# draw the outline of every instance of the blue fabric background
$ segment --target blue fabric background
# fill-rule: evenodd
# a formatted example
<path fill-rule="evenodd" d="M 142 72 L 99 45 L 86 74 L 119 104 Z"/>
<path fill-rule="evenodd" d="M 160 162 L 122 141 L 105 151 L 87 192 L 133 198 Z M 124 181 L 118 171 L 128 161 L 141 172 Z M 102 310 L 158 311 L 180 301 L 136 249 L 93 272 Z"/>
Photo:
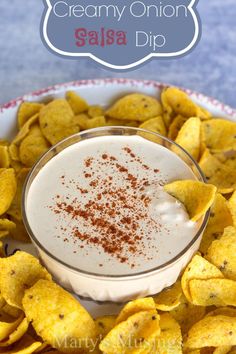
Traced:
<path fill-rule="evenodd" d="M 181 59 L 163 60 L 155 60 L 138 69 L 124 73 L 117 73 L 103 69 L 95 63 L 88 59 L 83 59 L 76 61 L 60 58 L 48 52 L 41 42 L 39 31 L 39 25 L 43 8 L 42 0 L 0 0 L 0 104 L 28 92 L 54 84 L 81 79 L 107 77 L 126 77 L 144 79 L 152 79 L 170 83 L 193 89 L 214 97 L 236 108 L 236 5 L 235 0 L 200 0 L 198 7 L 203 23 L 203 34 L 200 44 L 192 53 Z"/>

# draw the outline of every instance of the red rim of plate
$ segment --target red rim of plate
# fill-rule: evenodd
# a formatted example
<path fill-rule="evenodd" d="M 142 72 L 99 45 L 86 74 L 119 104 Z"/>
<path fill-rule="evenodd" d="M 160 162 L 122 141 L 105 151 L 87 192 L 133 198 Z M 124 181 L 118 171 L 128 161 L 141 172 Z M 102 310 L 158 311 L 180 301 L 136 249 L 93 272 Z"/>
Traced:
<path fill-rule="evenodd" d="M 95 79 L 81 80 L 64 83 L 55 85 L 29 93 L 25 95 L 12 100 L 7 103 L 0 105 L 0 113 L 7 109 L 16 107 L 16 106 L 30 98 L 37 97 L 48 94 L 49 95 L 57 92 L 64 88 L 66 89 L 70 87 L 78 88 L 82 86 L 99 85 L 113 84 L 120 85 L 128 84 L 135 87 L 140 85 L 147 86 L 151 86 L 158 89 L 162 89 L 171 86 L 176 86 L 165 83 L 149 80 L 126 79 L 122 78 L 107 78 L 103 79 Z M 192 97 L 202 101 L 205 104 L 209 103 L 223 112 L 230 117 L 236 118 L 236 110 L 229 106 L 211 97 L 201 94 L 201 93 L 180 87 L 181 89 Z"/>

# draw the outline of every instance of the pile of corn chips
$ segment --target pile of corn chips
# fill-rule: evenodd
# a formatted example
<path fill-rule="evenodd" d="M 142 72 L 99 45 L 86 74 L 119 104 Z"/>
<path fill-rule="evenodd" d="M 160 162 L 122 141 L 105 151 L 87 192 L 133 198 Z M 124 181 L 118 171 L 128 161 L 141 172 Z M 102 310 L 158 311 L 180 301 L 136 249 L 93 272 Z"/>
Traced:
<path fill-rule="evenodd" d="M 100 353 L 111 354 L 146 353 L 150 354 L 211 353 L 233 353 L 236 345 L 236 291 L 235 253 L 224 254 L 222 247 L 223 241 L 219 240 L 212 244 L 207 257 L 209 261 L 198 254 L 194 256 L 181 278 L 170 288 L 153 297 L 142 298 L 131 301 L 124 306 L 118 315 L 109 315 L 93 319 L 74 297 L 52 281 L 50 274 L 42 267 L 37 259 L 22 251 L 18 251 L 12 256 L 0 259 L 1 272 L 0 277 L 0 353 L 19 353 L 23 354 L 38 353 Z M 224 238 L 235 236 L 235 230 L 232 226 L 225 229 Z M 228 265 L 227 269 L 222 269 L 217 263 L 221 263 L 222 252 L 224 256 L 224 262 Z"/>
<path fill-rule="evenodd" d="M 19 107 L 18 118 L 19 132 L 12 142 L 0 140 L 0 240 L 6 236 L 26 242 L 30 241 L 23 225 L 21 210 L 21 196 L 24 182 L 31 167 L 48 148 L 66 137 L 83 130 L 97 127 L 118 125 L 139 127 L 158 133 L 175 141 L 180 145 L 198 162 L 206 177 L 208 184 L 191 181 L 176 181 L 165 186 L 166 191 L 174 196 L 184 204 L 192 221 L 198 220 L 211 205 L 210 218 L 204 233 L 199 252 L 193 258 L 178 281 L 170 288 L 153 297 L 138 299 L 127 303 L 118 315 L 109 315 L 95 319 L 68 293 L 53 282 L 50 275 L 32 255 L 19 251 L 11 257 L 5 257 L 2 242 L 0 241 L 0 353 L 11 354 L 49 353 L 160 354 L 177 354 L 181 353 L 204 354 L 236 354 L 236 163 L 236 123 L 216 117 L 212 117 L 210 113 L 190 100 L 186 94 L 177 88 L 170 87 L 162 91 L 160 102 L 153 97 L 141 94 L 129 94 L 118 100 L 106 110 L 99 106 L 89 106 L 84 99 L 73 92 L 67 92 L 65 99 L 56 99 L 46 104 L 25 102 Z"/>

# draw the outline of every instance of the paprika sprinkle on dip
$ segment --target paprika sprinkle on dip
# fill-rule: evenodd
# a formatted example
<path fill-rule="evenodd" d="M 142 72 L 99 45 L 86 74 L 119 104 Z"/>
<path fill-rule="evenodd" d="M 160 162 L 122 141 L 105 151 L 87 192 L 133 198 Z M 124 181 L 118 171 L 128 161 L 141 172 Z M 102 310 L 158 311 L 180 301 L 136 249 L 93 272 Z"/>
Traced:
<path fill-rule="evenodd" d="M 125 274 L 153 268 L 166 262 L 180 252 L 195 234 L 198 227 L 197 223 L 191 222 L 183 205 L 177 201 L 163 190 L 163 185 L 172 180 L 187 178 L 194 178 L 192 172 L 184 162 L 169 150 L 157 144 L 146 140 L 139 136 L 102 136 L 79 142 L 65 149 L 52 159 L 38 174 L 33 182 L 29 193 L 28 206 L 29 222 L 34 233 L 40 235 L 50 252 L 61 256 L 69 264 L 82 270 L 104 274 Z"/>
<path fill-rule="evenodd" d="M 129 168 L 117 162 L 117 158 L 108 154 L 103 154 L 95 161 L 90 159 L 91 163 L 88 165 L 88 159 L 84 159 L 84 165 L 83 174 L 85 178 L 91 178 L 89 185 L 93 188 L 93 193 L 89 193 L 89 198 L 83 196 L 84 192 L 78 181 L 68 181 L 68 188 L 72 184 L 80 192 L 77 197 L 69 201 L 64 198 L 54 198 L 55 203 L 49 207 L 55 214 L 60 214 L 62 217 L 78 221 L 78 226 L 66 229 L 63 233 L 70 236 L 75 243 L 77 238 L 89 245 L 96 245 L 102 248 L 104 252 L 116 258 L 122 263 L 129 263 L 129 254 L 141 254 L 145 256 L 145 250 L 143 238 L 149 238 L 153 231 L 158 233 L 162 226 L 158 220 L 153 219 L 148 216 L 151 200 L 144 192 L 149 183 L 146 177 L 137 178 L 131 173 L 132 169 L 132 164 Z M 110 174 L 103 173 L 103 178 L 98 177 L 100 173 L 107 170 L 109 165 Z M 141 161 L 138 161 L 144 169 L 152 170 L 149 167 L 145 168 Z M 82 206 L 80 201 L 86 198 L 86 203 Z M 142 225 L 146 225 L 146 230 L 143 229 Z M 88 228 L 91 231 L 87 233 Z"/>

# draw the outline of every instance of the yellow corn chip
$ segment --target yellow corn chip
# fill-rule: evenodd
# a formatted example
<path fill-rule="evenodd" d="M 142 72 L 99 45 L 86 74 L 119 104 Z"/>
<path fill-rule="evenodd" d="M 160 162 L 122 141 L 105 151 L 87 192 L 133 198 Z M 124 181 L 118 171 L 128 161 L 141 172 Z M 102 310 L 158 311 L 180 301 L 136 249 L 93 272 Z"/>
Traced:
<path fill-rule="evenodd" d="M 192 117 L 194 118 L 189 118 L 183 125 L 179 132 L 175 141 L 178 144 L 182 147 L 197 161 L 198 161 L 200 154 L 201 139 L 200 138 L 201 123 L 200 119 L 196 117 L 196 118 Z M 179 154 L 179 149 L 176 148 L 178 147 L 173 146 L 172 150 L 178 154 Z"/>
<path fill-rule="evenodd" d="M 217 348 L 216 348 L 213 353 L 214 354 L 225 354 L 229 353 L 230 349 L 231 351 L 232 346 L 222 346 Z"/>
<path fill-rule="evenodd" d="M 24 335 L 27 331 L 29 326 L 29 324 L 26 318 L 23 319 L 23 320 L 13 332 L 9 334 L 9 337 L 3 341 L 0 342 L 0 347 L 6 347 L 13 344 L 14 343 L 20 340 Z"/>
<path fill-rule="evenodd" d="M 226 305 L 232 306 L 236 306 L 236 282 L 232 280 L 226 279 L 212 279 L 204 280 L 194 279 L 189 281 L 189 289 L 193 305 L 194 304 L 200 306 L 228 306 Z"/>
<path fill-rule="evenodd" d="M 21 210 L 21 202 L 23 187 L 27 176 L 30 170 L 29 168 L 22 168 L 18 174 L 17 175 L 17 190 L 15 196 L 9 209 L 8 208 L 7 214 L 11 216 L 15 219 L 19 221 L 23 220 L 22 219 Z"/>
<path fill-rule="evenodd" d="M 12 317 L 17 318 L 19 318 L 22 313 L 22 311 L 21 310 L 6 303 L 5 303 L 3 307 L 2 306 L 3 311 Z"/>
<path fill-rule="evenodd" d="M 196 221 L 202 217 L 207 211 L 211 206 L 214 200 L 216 191 L 216 187 L 212 185 L 208 185 L 202 182 L 197 181 L 193 180 L 179 180 L 181 181 L 176 181 L 165 185 L 164 187 L 165 191 L 177 199 L 182 203 L 183 203 L 192 221 Z"/>
<path fill-rule="evenodd" d="M 220 162 L 224 163 L 227 167 L 232 168 L 236 168 L 236 151 L 234 150 L 227 150 L 229 151 L 214 152 L 214 150 L 212 153 Z"/>
<path fill-rule="evenodd" d="M 123 308 L 119 314 L 116 320 L 116 324 L 121 323 L 119 322 L 125 321 L 131 316 L 141 311 L 146 311 L 155 310 L 156 308 L 155 302 L 154 302 L 153 298 L 149 297 L 145 298 L 142 298 L 128 302 Z"/>
<path fill-rule="evenodd" d="M 183 292 L 189 302 L 192 302 L 191 293 L 190 294 L 189 284 L 190 280 L 195 279 L 219 279 L 224 278 L 224 277 L 221 271 L 215 266 L 210 263 L 202 257 L 198 255 L 195 255 L 190 262 L 185 270 L 181 279 L 181 284 Z"/>
<path fill-rule="evenodd" d="M 160 317 L 160 325 L 161 331 L 160 336 L 158 336 L 157 335 L 155 344 L 152 349 L 149 353 L 156 354 L 166 354 L 171 353 L 178 354 L 182 354 L 182 339 L 181 330 L 179 325 L 177 321 L 169 314 L 162 314 Z"/>
<path fill-rule="evenodd" d="M 12 221 L 8 219 L 0 219 L 0 238 L 3 238 L 9 235 L 9 233 L 15 230 L 16 228 L 16 224 Z"/>
<path fill-rule="evenodd" d="M 23 300 L 23 305 L 26 316 L 33 326 L 36 332 L 43 340 L 57 349 L 66 353 L 77 352 L 77 353 L 84 352 L 86 348 L 89 352 L 89 345 L 92 345 L 92 340 L 95 340 L 97 333 L 95 323 L 88 313 L 72 295 L 51 281 L 43 280 L 39 280 L 36 284 L 26 291 Z"/>
<path fill-rule="evenodd" d="M 98 348 L 105 354 L 123 353 L 122 354 L 134 353 L 139 354 L 137 353 L 149 352 L 146 350 L 152 348 L 155 343 L 156 337 L 160 334 L 159 317 L 156 312 L 157 311 L 142 311 L 135 314 L 131 316 L 125 321 L 121 322 L 113 328 L 101 342 Z"/>
<path fill-rule="evenodd" d="M 6 304 L 6 303 L 4 299 L 1 294 L 1 291 L 0 293 L 0 309 L 2 309 Z"/>
<path fill-rule="evenodd" d="M 103 107 L 102 107 L 98 105 L 93 105 L 95 106 L 91 106 L 88 108 L 88 112 L 87 112 L 89 116 L 89 117 L 93 118 L 95 117 L 104 116 L 104 112 L 105 114 Z"/>
<path fill-rule="evenodd" d="M 14 169 L 16 173 L 20 172 L 21 169 L 24 168 L 23 164 L 19 161 L 15 161 L 11 159 L 11 168 L 12 168 Z"/>
<path fill-rule="evenodd" d="M 186 121 L 187 119 L 186 117 L 179 115 L 177 115 L 173 120 L 170 125 L 168 131 L 168 135 L 167 135 L 169 139 L 174 140 L 175 140 L 181 128 Z"/>
<path fill-rule="evenodd" d="M 229 345 L 236 345 L 236 322 L 234 318 L 220 315 L 218 316 L 210 316 L 206 317 L 194 325 L 193 326 L 188 333 L 188 336 L 184 347 L 193 348 L 199 348 L 212 346 L 213 347 L 217 347 Z"/>
<path fill-rule="evenodd" d="M 233 192 L 236 187 L 236 170 L 230 168 L 226 166 L 222 163 L 207 150 L 206 149 L 199 163 L 200 168 L 201 168 L 205 175 L 208 182 L 216 186 L 217 187 L 219 192 L 223 194 L 225 194 Z"/>
<path fill-rule="evenodd" d="M 212 242 L 217 239 L 223 234 L 225 227 L 233 225 L 232 217 L 230 211 L 230 207 L 227 202 L 227 201 L 221 194 L 217 193 L 214 202 L 212 206 L 208 223 L 203 235 L 203 237 L 200 246 L 200 251 L 205 255 Z"/>
<path fill-rule="evenodd" d="M 180 305 L 181 301 L 182 294 L 182 290 L 180 281 L 177 281 L 172 287 L 164 290 L 159 294 L 153 297 L 157 309 L 163 311 L 170 311 Z"/>
<path fill-rule="evenodd" d="M 36 162 L 50 147 L 50 145 L 44 137 L 38 125 L 33 125 L 35 126 L 32 126 L 28 135 L 21 143 L 19 149 L 19 156 L 21 161 L 24 165 L 28 167 L 32 167 Z"/>
<path fill-rule="evenodd" d="M 75 115 L 82 113 L 88 110 L 89 108 L 89 107 L 86 101 L 81 97 L 74 92 L 72 91 L 68 91 L 66 94 L 66 98 L 73 111 Z"/>
<path fill-rule="evenodd" d="M 166 136 L 167 132 L 166 133 L 166 128 L 164 122 L 161 115 L 157 117 L 153 118 L 146 121 L 139 126 L 140 128 L 144 129 L 149 130 L 152 132 L 158 133 L 164 136 Z M 150 138 L 149 140 L 151 140 Z"/>
<path fill-rule="evenodd" d="M 125 96 L 117 101 L 115 103 L 111 108 L 107 110 L 106 115 L 111 118 L 122 120 L 129 120 L 140 121 L 142 122 L 155 117 L 162 115 L 162 109 L 161 105 L 158 100 L 153 97 L 137 93 L 133 93 L 135 94 L 130 94 Z"/>
<path fill-rule="evenodd" d="M 4 257 L 5 255 L 4 247 L 2 242 L 0 241 L 0 257 Z M 0 309 L 1 307 L 1 298 L 2 300 L 1 292 L 0 294 Z M 1 237 L 1 231 L 0 233 L 0 238 L 1 240 L 2 235 Z"/>
<path fill-rule="evenodd" d="M 116 316 L 112 315 L 106 315 L 108 316 L 103 316 L 99 317 L 95 320 L 95 324 L 97 325 L 98 332 L 100 337 L 103 338 L 110 332 L 115 325 L 116 321 Z"/>
<path fill-rule="evenodd" d="M 230 198 L 228 202 L 228 207 L 232 216 L 233 220 L 233 223 L 236 228 L 236 192 L 234 192 Z"/>
<path fill-rule="evenodd" d="M 232 169 L 236 169 L 236 151 L 232 151 L 232 150 L 223 154 L 226 155 L 226 159 L 225 159 L 224 163 L 227 167 Z M 218 158 L 219 154 L 218 157 L 216 154 L 217 158 Z"/>
<path fill-rule="evenodd" d="M 44 353 L 49 354 L 62 354 L 64 353 L 57 351 L 59 350 L 54 350 L 50 351 L 47 351 Z M 95 353 L 93 354 L 102 353 L 99 351 L 100 352 L 92 351 L 88 352 L 91 353 Z M 36 353 L 37 353 L 37 351 L 33 352 Z"/>
<path fill-rule="evenodd" d="M 6 230 L 2 231 L 0 229 L 0 239 L 5 237 L 9 235 L 9 231 Z M 2 243 L 1 244 L 2 246 Z"/>
<path fill-rule="evenodd" d="M 80 113 L 82 114 L 76 115 L 74 119 L 75 119 L 80 129 L 80 130 L 84 130 L 88 129 L 88 122 L 91 118 L 85 113 Z"/>
<path fill-rule="evenodd" d="M 236 317 L 236 308 L 230 307 L 221 307 L 219 308 L 218 308 L 206 314 L 208 315 L 205 316 L 211 316 L 222 315 L 232 317 Z"/>
<path fill-rule="evenodd" d="M 164 110 L 164 120 L 168 128 L 175 115 L 181 115 L 188 118 L 191 117 L 198 117 L 201 119 L 210 119 L 211 115 L 208 111 L 198 106 L 190 99 L 186 93 L 177 88 L 173 87 L 170 87 L 162 91 L 161 97 L 162 103 Z"/>
<path fill-rule="evenodd" d="M 88 123 L 88 129 L 92 129 L 94 128 L 101 127 L 105 126 L 106 122 L 105 117 L 103 116 L 96 116 L 98 117 L 91 118 Z"/>
<path fill-rule="evenodd" d="M 15 147 L 12 145 L 14 145 L 18 146 L 24 138 L 28 135 L 30 131 L 30 127 L 37 122 L 39 118 L 39 114 L 37 113 L 28 120 L 26 122 L 22 127 L 17 135 L 12 142 L 9 148 L 9 151 L 12 159 L 16 161 L 17 155 L 14 151 Z M 14 154 L 16 154 L 16 156 L 14 159 Z"/>
<path fill-rule="evenodd" d="M 161 116 L 158 117 L 154 118 L 153 118 L 146 121 L 139 126 L 139 128 L 143 129 L 159 134 L 163 136 L 166 136 L 167 133 L 166 130 L 163 120 Z M 162 144 L 162 138 L 158 136 L 155 136 L 155 135 L 148 132 L 140 132 L 137 134 L 148 140 L 160 144 Z"/>
<path fill-rule="evenodd" d="M 52 350 L 50 351 L 43 352 L 41 353 L 50 354 L 63 354 L 63 353 L 57 350 Z M 100 352 L 93 351 L 88 352 L 91 353 L 97 354 L 98 352 L 98 354 L 102 352 L 98 351 Z M 38 351 L 37 350 L 33 353 L 37 353 Z"/>
<path fill-rule="evenodd" d="M 10 234 L 13 239 L 23 242 L 28 243 L 30 242 L 30 239 L 28 234 L 23 223 L 23 222 L 18 220 L 13 217 L 11 217 L 11 220 L 15 223 L 16 227 L 16 228 L 10 230 Z"/>
<path fill-rule="evenodd" d="M 0 139 L 0 146 L 9 146 L 9 142 L 8 141 L 4 139 Z"/>
<path fill-rule="evenodd" d="M 94 128 L 99 127 L 105 126 L 106 125 L 106 121 L 104 116 L 98 116 L 93 118 L 89 118 L 86 114 L 81 114 L 75 117 L 75 118 L 81 130 L 85 130 Z"/>
<path fill-rule="evenodd" d="M 132 121 L 122 120 L 111 118 L 106 118 L 106 124 L 104 125 L 109 126 L 124 126 L 135 127 L 139 127 L 140 123 L 141 122 L 136 121 Z"/>
<path fill-rule="evenodd" d="M 3 308 L 6 304 L 6 302 L 2 296 L 1 292 L 0 295 L 0 307 L 1 313 Z"/>
<path fill-rule="evenodd" d="M 20 105 L 18 113 L 18 124 L 19 128 L 22 128 L 23 126 L 31 117 L 36 115 L 40 110 L 43 106 L 43 104 L 42 103 L 32 102 L 24 102 Z"/>
<path fill-rule="evenodd" d="M 229 354 L 236 354 L 236 350 L 235 345 L 233 349 L 229 351 Z"/>
<path fill-rule="evenodd" d="M 97 347 L 96 347 L 91 351 L 89 352 L 92 354 L 102 354 L 102 353 L 99 349 L 99 343 Z"/>
<path fill-rule="evenodd" d="M 1 272 L 0 275 L 0 287 L 2 295 L 7 303 L 20 309 L 22 309 L 22 299 L 24 295 L 25 290 L 29 288 L 34 284 L 40 279 L 47 279 L 51 280 L 51 275 L 42 267 L 37 259 L 31 255 L 21 251 L 17 251 L 14 255 L 6 258 L 1 258 L 0 261 Z"/>
<path fill-rule="evenodd" d="M 203 140 L 209 150 L 216 152 L 222 151 L 226 151 L 236 149 L 236 123 L 225 119 L 213 119 L 202 123 Z"/>
<path fill-rule="evenodd" d="M 1 219 L 0 217 L 0 231 L 8 231 L 8 232 L 16 228 L 16 224 L 13 222 L 9 220 L 4 218 L 5 219 Z"/>
<path fill-rule="evenodd" d="M 15 331 L 15 330 L 22 321 L 24 317 L 23 313 L 18 319 L 16 319 L 6 314 L 5 312 L 1 311 L 0 314 L 1 315 L 0 318 L 1 319 L 0 324 L 0 342 L 5 340 L 11 333 Z"/>
<path fill-rule="evenodd" d="M 184 350 L 184 353 L 195 354 L 225 354 L 230 352 L 231 346 L 223 346 L 216 348 L 212 347 L 208 347 L 200 349 L 194 350 Z"/>
<path fill-rule="evenodd" d="M 5 169 L 1 170 L 0 175 L 0 215 L 4 214 L 7 211 L 11 204 L 15 195 L 17 187 L 16 179 L 14 170 L 10 168 L 11 169 Z"/>
<path fill-rule="evenodd" d="M 5 257 L 5 254 L 4 245 L 2 241 L 0 241 L 0 258 Z M 1 300 L 2 296 L 1 298 L 1 292 L 0 295 L 0 309 L 1 307 Z M 2 236 L 1 235 L 1 231 L 0 234 L 0 240 Z"/>
<path fill-rule="evenodd" d="M 80 131 L 79 128 L 74 119 L 74 115 L 72 110 L 70 106 L 66 100 L 62 99 L 58 99 L 51 102 L 47 105 L 41 109 L 39 117 L 40 127 L 45 138 L 53 145 L 65 138 Z"/>
<path fill-rule="evenodd" d="M 42 343 L 40 347 L 33 352 L 36 353 L 53 353 L 50 351 L 49 350 L 50 346 L 46 343 Z M 53 350 L 53 351 L 54 354 L 61 353 L 63 353 L 56 350 Z M 39 340 L 40 337 L 38 335 L 36 339 Z"/>
<path fill-rule="evenodd" d="M 236 281 L 236 228 L 228 226 L 230 227 L 225 228 L 223 236 L 220 239 L 213 241 L 206 254 L 206 258 L 213 264 L 218 267 L 225 277 Z"/>
<path fill-rule="evenodd" d="M 57 349 L 53 349 L 48 343 L 42 341 L 42 338 L 38 335 L 37 334 L 34 329 L 32 325 L 30 323 L 27 333 L 28 334 L 36 341 L 38 341 L 42 342 L 40 347 L 38 347 L 35 351 L 35 353 L 39 353 L 44 352 L 42 353 L 46 352 L 51 349 L 51 350 L 55 350 Z"/>
<path fill-rule="evenodd" d="M 7 354 L 31 354 L 35 352 L 41 345 L 41 342 L 37 341 L 34 340 L 30 335 L 26 334 L 15 344 L 7 348 L 0 349 L 0 354 L 2 353 Z"/>
<path fill-rule="evenodd" d="M 10 159 L 9 150 L 8 146 L 1 146 L 0 144 L 0 168 L 9 168 L 10 164 Z"/>
<path fill-rule="evenodd" d="M 15 162 L 19 162 L 20 160 L 19 153 L 19 149 L 18 145 L 17 145 L 13 143 L 8 147 L 8 148 L 10 159 L 11 160 Z"/>
<path fill-rule="evenodd" d="M 203 318 L 206 312 L 205 307 L 200 306 L 196 306 L 188 302 L 184 295 L 182 295 L 180 301 L 180 305 L 175 308 L 169 312 L 172 316 L 179 324 L 181 326 L 181 330 L 183 334 L 187 333 L 190 328 L 197 322 Z"/>

